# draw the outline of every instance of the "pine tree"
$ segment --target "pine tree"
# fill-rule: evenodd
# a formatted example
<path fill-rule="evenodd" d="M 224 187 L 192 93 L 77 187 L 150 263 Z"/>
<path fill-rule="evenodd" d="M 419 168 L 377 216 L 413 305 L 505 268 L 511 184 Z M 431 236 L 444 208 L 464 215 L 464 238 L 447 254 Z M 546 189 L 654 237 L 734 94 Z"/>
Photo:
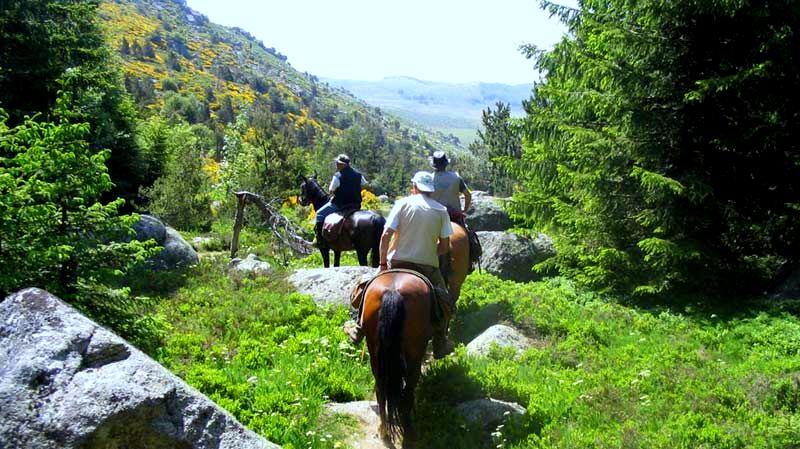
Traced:
<path fill-rule="evenodd" d="M 800 173 L 800 117 L 796 113 L 800 75 L 796 49 L 800 47 L 800 35 L 789 31 L 800 27 L 800 5 L 789 0 L 757 4 L 704 0 L 693 2 L 587 0 L 577 10 L 543 2 L 543 6 L 562 19 L 571 32 L 549 52 L 528 46 L 525 50 L 545 76 L 526 105 L 522 154 L 506 164 L 524 186 L 513 202 L 517 218 L 560 237 L 559 256 L 550 262 L 567 274 L 592 285 L 641 295 L 680 288 L 760 288 L 783 265 L 797 261 L 800 252 L 800 190 L 795 185 Z"/>

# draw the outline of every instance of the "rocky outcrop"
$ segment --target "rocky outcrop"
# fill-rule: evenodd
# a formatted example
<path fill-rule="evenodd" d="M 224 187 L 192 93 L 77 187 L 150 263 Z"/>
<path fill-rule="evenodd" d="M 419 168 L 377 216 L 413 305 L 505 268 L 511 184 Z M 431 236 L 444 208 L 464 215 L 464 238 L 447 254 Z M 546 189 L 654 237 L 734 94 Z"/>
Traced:
<path fill-rule="evenodd" d="M 158 245 L 163 247 L 162 251 L 147 262 L 155 269 L 164 270 L 187 267 L 199 263 L 199 257 L 196 251 L 183 238 L 177 231 L 170 227 L 164 225 L 161 221 L 154 217 L 147 215 L 140 215 L 140 221 L 134 225 L 137 240 L 142 241 L 154 239 Z"/>
<path fill-rule="evenodd" d="M 337 305 L 350 305 L 350 294 L 352 290 L 362 279 L 366 280 L 377 272 L 376 268 L 356 266 L 341 267 L 310 269 L 298 269 L 289 278 L 289 282 L 301 293 L 310 295 L 319 306 Z"/>
<path fill-rule="evenodd" d="M 515 403 L 502 401 L 490 398 L 479 399 L 459 404 L 456 409 L 468 422 L 475 423 L 479 423 L 486 429 L 492 428 L 510 419 L 524 415 L 526 413 L 526 409 L 520 405 Z"/>
<path fill-rule="evenodd" d="M 488 272 L 504 279 L 524 282 L 538 280 L 541 276 L 531 270 L 534 265 L 556 255 L 553 242 L 548 236 L 541 234 L 534 238 L 530 238 L 511 233 L 486 231 L 477 233 L 482 244 L 483 254 L 481 260 L 481 267 Z"/>
<path fill-rule="evenodd" d="M 487 195 L 485 192 L 475 191 L 472 196 L 472 210 L 466 215 L 466 222 L 469 228 L 474 231 L 504 231 L 512 227 L 513 224 L 509 216 L 503 209 L 503 203 L 507 199 L 498 198 Z"/>
<path fill-rule="evenodd" d="M 245 428 L 229 414 L 154 361 L 119 337 L 95 323 L 47 292 L 37 289 L 26 289 L 8 297 L 0 305 L 0 446 L 11 449 L 90 448 L 118 448 L 131 447 L 195 449 L 262 449 L 278 447 Z"/>
<path fill-rule="evenodd" d="M 498 324 L 490 327 L 480 335 L 471 341 L 466 348 L 468 354 L 475 356 L 484 356 L 488 354 L 494 346 L 501 349 L 512 348 L 519 354 L 532 345 L 532 341 L 527 337 L 512 327 Z"/>
<path fill-rule="evenodd" d="M 244 260 L 237 258 L 232 259 L 230 262 L 230 266 L 233 271 L 239 274 L 252 277 L 265 275 L 271 273 L 273 270 L 272 266 L 267 262 L 262 260 L 254 254 L 249 254 Z"/>

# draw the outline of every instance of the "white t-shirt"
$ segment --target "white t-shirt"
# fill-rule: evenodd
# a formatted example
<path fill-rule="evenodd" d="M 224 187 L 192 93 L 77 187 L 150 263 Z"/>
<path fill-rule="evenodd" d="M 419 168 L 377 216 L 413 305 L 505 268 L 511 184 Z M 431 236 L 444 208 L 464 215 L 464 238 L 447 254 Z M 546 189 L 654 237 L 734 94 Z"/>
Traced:
<path fill-rule="evenodd" d="M 335 191 L 340 185 L 340 178 L 341 176 L 339 172 L 336 172 L 332 178 L 329 188 L 328 192 L 331 193 L 335 192 Z M 363 175 L 362 174 L 361 181 L 361 187 L 363 187 L 368 184 L 368 183 Z"/>
<path fill-rule="evenodd" d="M 387 227 L 395 231 L 388 255 L 388 260 L 397 260 L 439 267 L 437 248 L 439 239 L 451 236 L 453 232 L 446 208 L 434 200 L 421 194 L 416 194 L 401 199 L 396 202 L 387 219 Z"/>

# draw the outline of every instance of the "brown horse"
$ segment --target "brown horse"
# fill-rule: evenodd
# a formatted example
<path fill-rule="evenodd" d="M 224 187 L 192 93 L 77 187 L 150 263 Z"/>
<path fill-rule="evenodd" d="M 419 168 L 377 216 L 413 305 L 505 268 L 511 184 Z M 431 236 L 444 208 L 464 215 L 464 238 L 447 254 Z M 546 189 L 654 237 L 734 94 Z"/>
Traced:
<path fill-rule="evenodd" d="M 454 233 L 450 238 L 450 272 L 447 278 L 449 290 L 451 296 L 454 303 L 459 299 L 461 287 L 470 270 L 469 238 L 466 229 L 455 222 L 451 222 Z"/>
<path fill-rule="evenodd" d="M 431 319 L 431 292 L 426 282 L 413 274 L 391 270 L 377 274 L 365 292 L 361 322 L 370 354 L 371 368 L 376 381 L 375 388 L 381 422 L 379 432 L 382 439 L 390 441 L 402 435 L 405 447 L 412 436 L 411 414 L 414 403 L 414 392 L 421 373 L 421 368 L 426 352 L 428 343 L 433 334 Z M 469 242 L 465 229 L 453 222 L 454 234 L 450 238 L 451 258 L 451 274 L 448 278 L 450 293 L 454 301 L 460 296 L 461 286 L 469 271 Z"/>
<path fill-rule="evenodd" d="M 370 354 L 371 368 L 376 381 L 375 390 L 379 409 L 380 421 L 379 434 L 386 442 L 402 435 L 406 446 L 411 434 L 411 413 L 414 402 L 414 392 L 421 373 L 421 365 L 426 353 L 427 345 L 432 336 L 430 290 L 426 282 L 411 273 L 387 271 L 377 275 L 366 291 L 364 299 L 362 325 Z"/>

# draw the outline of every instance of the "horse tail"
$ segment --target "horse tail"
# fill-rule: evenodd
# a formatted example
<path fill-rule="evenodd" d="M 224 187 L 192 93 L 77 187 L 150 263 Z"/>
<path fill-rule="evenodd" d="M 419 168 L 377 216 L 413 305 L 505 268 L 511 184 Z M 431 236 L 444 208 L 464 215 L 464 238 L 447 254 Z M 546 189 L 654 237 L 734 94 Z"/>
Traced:
<path fill-rule="evenodd" d="M 403 397 L 404 381 L 406 374 L 406 364 L 402 354 L 402 335 L 406 314 L 402 295 L 394 289 L 383 294 L 378 320 L 378 349 L 376 383 L 378 390 L 379 408 L 382 421 L 386 423 L 388 432 L 393 436 L 399 436 L 402 432 L 402 422 L 401 405 Z M 384 401 L 380 401 L 382 395 Z"/>
<path fill-rule="evenodd" d="M 381 237 L 387 220 L 379 214 L 377 214 L 372 218 L 373 232 L 371 244 L 371 265 L 374 267 L 378 267 L 379 261 L 379 249 Z"/>

